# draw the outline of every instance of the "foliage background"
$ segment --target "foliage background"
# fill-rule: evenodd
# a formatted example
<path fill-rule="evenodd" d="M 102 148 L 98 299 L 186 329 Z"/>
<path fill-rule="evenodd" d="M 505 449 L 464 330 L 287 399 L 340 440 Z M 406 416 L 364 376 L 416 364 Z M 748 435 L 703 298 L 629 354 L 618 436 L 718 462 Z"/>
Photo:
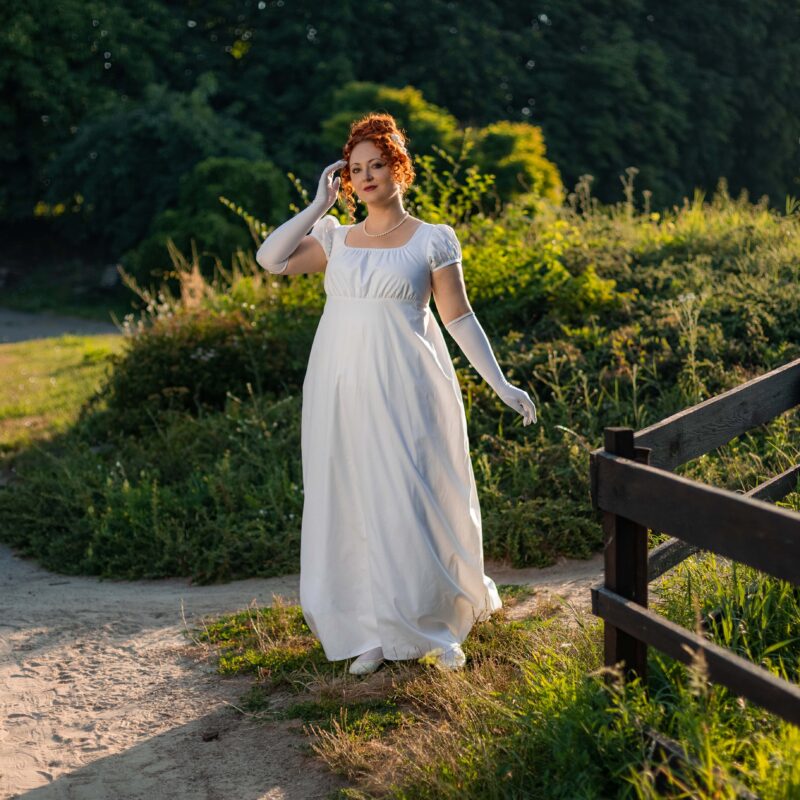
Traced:
<path fill-rule="evenodd" d="M 798 187 L 800 113 L 800 4 L 794 0 L 677 2 L 667 7 L 652 0 L 538 0 L 534 5 L 502 0 L 463 4 L 439 0 L 364 5 L 348 0 L 332 5 L 293 0 L 249 0 L 167 3 L 152 0 L 65 0 L 56 4 L 35 0 L 5 6 L 0 27 L 0 117 L 4 144 L 0 151 L 0 225 L 11 238 L 29 242 L 58 237 L 102 260 L 118 260 L 144 275 L 164 265 L 136 248 L 145 237 L 183 236 L 189 219 L 221 211 L 213 199 L 201 209 L 188 207 L 175 180 L 210 157 L 232 157 L 275 166 L 279 177 L 291 172 L 313 186 L 322 167 L 336 158 L 349 119 L 378 105 L 397 114 L 411 136 L 412 149 L 421 156 L 435 144 L 453 153 L 464 131 L 471 128 L 478 143 L 474 157 L 480 165 L 498 166 L 504 156 L 498 146 L 497 125 L 529 125 L 534 138 L 542 136 L 565 185 L 572 186 L 586 173 L 595 176 L 594 195 L 606 203 L 619 197 L 619 176 L 634 165 L 657 210 L 679 202 L 698 187 L 711 192 L 723 176 L 734 196 L 745 188 L 754 199 L 766 194 L 777 207 Z M 269 223 L 284 215 L 288 181 L 265 175 L 257 213 Z M 521 187 L 498 173 L 497 190 L 505 201 Z"/>

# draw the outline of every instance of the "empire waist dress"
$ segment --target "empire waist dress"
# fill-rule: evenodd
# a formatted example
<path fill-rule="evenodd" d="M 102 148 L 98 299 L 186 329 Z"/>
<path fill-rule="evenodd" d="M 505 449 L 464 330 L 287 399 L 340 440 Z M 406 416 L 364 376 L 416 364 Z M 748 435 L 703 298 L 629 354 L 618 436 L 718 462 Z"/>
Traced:
<path fill-rule="evenodd" d="M 301 441 L 304 502 L 301 532 L 300 602 L 305 619 L 330 661 L 351 658 L 379 645 L 389 660 L 411 659 L 464 641 L 475 621 L 486 619 L 502 605 L 495 583 L 484 572 L 481 516 L 469 448 L 465 415 L 460 387 L 440 328 L 429 307 L 432 271 L 461 260 L 460 244 L 450 225 L 421 223 L 404 246 L 389 248 L 351 247 L 344 242 L 349 228 L 328 214 L 315 223 L 311 233 L 322 244 L 328 259 L 324 279 L 326 301 L 310 352 L 302 393 Z"/>

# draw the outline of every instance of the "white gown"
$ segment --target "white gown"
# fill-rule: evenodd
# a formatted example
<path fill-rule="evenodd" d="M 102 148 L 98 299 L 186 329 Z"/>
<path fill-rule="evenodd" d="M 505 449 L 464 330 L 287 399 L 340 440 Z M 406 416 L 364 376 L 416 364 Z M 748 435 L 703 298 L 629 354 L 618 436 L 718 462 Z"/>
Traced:
<path fill-rule="evenodd" d="M 461 260 L 461 247 L 451 226 L 422 222 L 406 244 L 395 248 L 358 248 L 344 244 L 350 226 L 341 226 L 336 218 L 326 214 L 311 230 L 329 256 L 324 278 L 326 301 L 314 338 L 303 385 L 301 439 L 304 503 L 301 533 L 300 601 L 304 617 L 330 661 L 351 658 L 379 645 L 389 660 L 411 659 L 464 641 L 475 621 L 485 619 L 502 606 L 495 583 L 484 572 L 481 515 L 469 450 L 466 421 L 460 387 L 440 328 L 430 310 L 431 271 Z"/>

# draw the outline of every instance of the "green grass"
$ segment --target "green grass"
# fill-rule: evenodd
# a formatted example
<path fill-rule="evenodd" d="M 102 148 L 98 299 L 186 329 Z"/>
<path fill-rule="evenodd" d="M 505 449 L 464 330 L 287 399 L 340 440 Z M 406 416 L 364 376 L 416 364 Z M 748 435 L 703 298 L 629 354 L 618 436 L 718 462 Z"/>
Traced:
<path fill-rule="evenodd" d="M 26 446 L 67 430 L 75 423 L 82 405 L 100 386 L 105 375 L 110 355 L 122 349 L 122 337 L 117 335 L 85 337 L 71 336 L 0 345 L 0 371 L 4 377 L 0 385 L 0 454 L 17 451 Z"/>
<path fill-rule="evenodd" d="M 800 796 L 800 734 L 796 728 L 708 681 L 701 661 L 687 667 L 649 650 L 649 696 L 638 681 L 622 685 L 618 671 L 602 668 L 602 622 L 591 616 L 551 615 L 548 609 L 534 606 L 528 619 L 511 621 L 505 608 L 485 622 L 476 624 L 463 646 L 468 660 L 463 672 L 449 673 L 427 668 L 423 661 L 387 662 L 381 670 L 363 678 L 347 675 L 348 662 L 303 661 L 293 664 L 279 652 L 295 653 L 298 640 L 308 635 L 300 609 L 278 600 L 277 605 L 226 616 L 189 634 L 215 648 L 221 673 L 253 673 L 254 683 L 237 704 L 237 709 L 266 723 L 279 719 L 299 719 L 316 755 L 352 784 L 335 797 L 409 800 L 511 798 L 588 798 L 735 797 L 734 779 L 767 800 Z M 696 605 L 706 609 L 727 600 L 731 608 L 725 613 L 747 631 L 760 622 L 765 597 L 786 600 L 783 587 L 762 576 L 755 603 L 743 602 L 737 577 L 715 559 L 700 556 L 683 563 L 654 588 L 654 601 L 670 619 L 689 625 Z M 693 765 L 666 765 L 651 749 L 646 731 L 652 728 L 677 741 L 693 760 Z M 277 683 L 273 672 L 252 670 L 253 659 L 232 669 L 229 653 L 249 651 L 286 667 Z M 782 611 L 787 622 L 797 628 L 800 618 L 796 601 Z M 782 671 L 769 646 L 760 648 L 773 658 L 759 659 L 768 670 Z M 720 626 L 717 642 L 738 649 L 735 640 Z M 518 596 L 517 587 L 499 586 L 505 604 Z M 782 645 L 784 657 L 800 649 L 794 642 Z M 784 635 L 775 625 L 765 627 L 765 637 Z M 309 651 L 318 646 L 308 638 Z"/>

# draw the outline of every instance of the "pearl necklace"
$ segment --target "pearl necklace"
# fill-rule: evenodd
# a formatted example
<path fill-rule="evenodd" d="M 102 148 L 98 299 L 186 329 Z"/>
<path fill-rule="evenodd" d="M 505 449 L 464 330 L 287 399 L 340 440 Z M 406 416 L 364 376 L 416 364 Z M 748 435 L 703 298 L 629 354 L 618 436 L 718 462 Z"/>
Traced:
<path fill-rule="evenodd" d="M 369 237 L 374 238 L 384 236 L 391 232 L 400 226 L 410 216 L 410 212 L 406 212 L 402 220 L 396 225 L 386 231 L 382 233 L 376 234 L 371 234 L 366 231 L 366 219 L 363 224 L 362 229 L 363 233 Z"/>

